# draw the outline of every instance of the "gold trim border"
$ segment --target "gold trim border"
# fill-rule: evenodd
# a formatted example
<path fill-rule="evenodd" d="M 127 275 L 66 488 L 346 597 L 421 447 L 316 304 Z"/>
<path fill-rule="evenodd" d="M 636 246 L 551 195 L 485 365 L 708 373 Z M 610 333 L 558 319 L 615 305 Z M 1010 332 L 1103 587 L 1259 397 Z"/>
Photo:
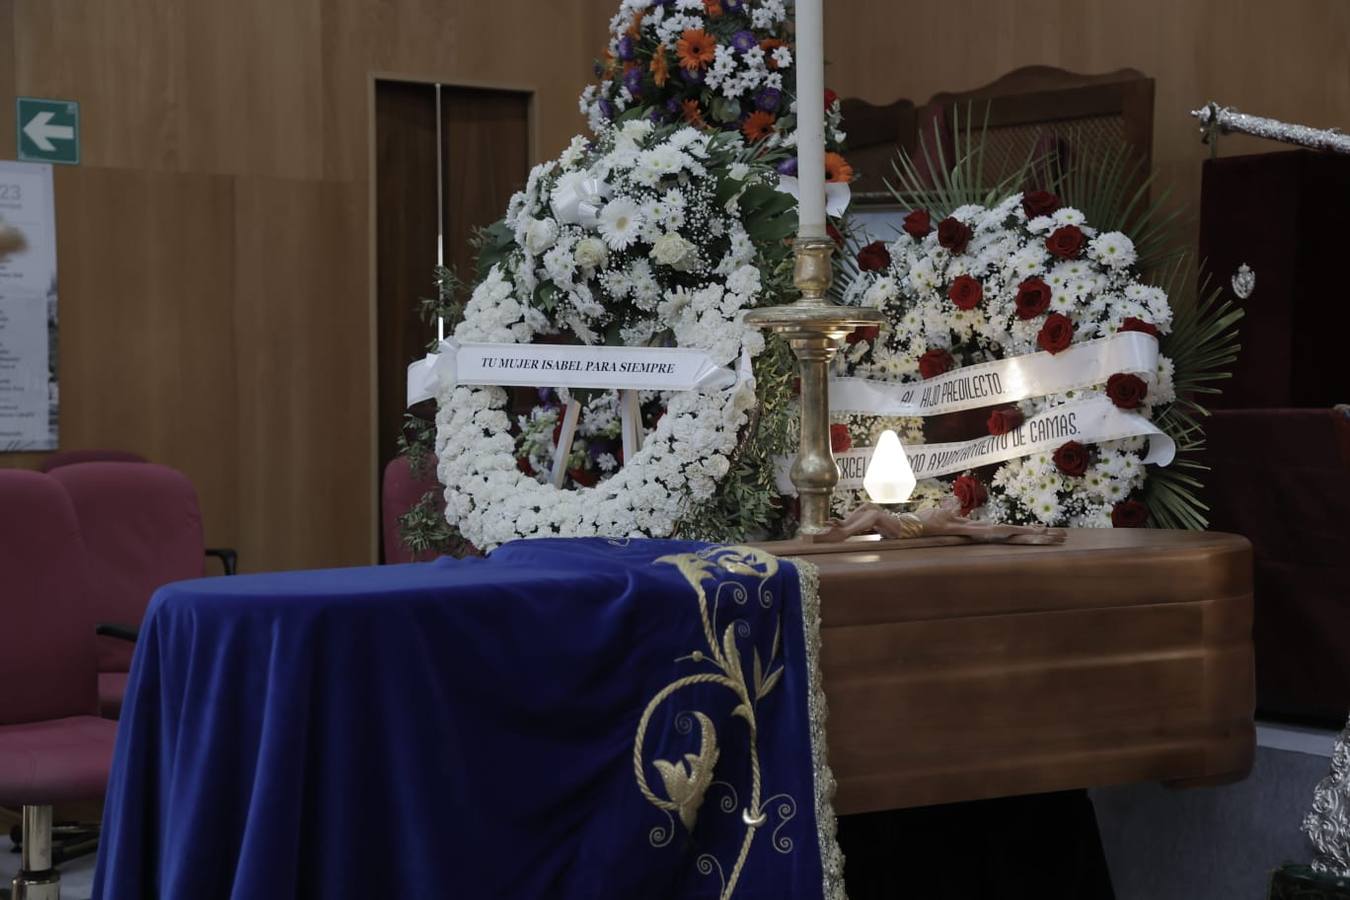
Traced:
<path fill-rule="evenodd" d="M 837 839 L 837 821 L 833 803 L 837 785 L 828 761 L 826 730 L 828 708 L 820 666 L 821 630 L 819 572 L 814 564 L 799 557 L 786 558 L 798 571 L 808 676 L 808 708 L 817 832 L 823 875 L 822 895 L 827 900 L 847 900 L 844 873 L 845 860 Z"/>

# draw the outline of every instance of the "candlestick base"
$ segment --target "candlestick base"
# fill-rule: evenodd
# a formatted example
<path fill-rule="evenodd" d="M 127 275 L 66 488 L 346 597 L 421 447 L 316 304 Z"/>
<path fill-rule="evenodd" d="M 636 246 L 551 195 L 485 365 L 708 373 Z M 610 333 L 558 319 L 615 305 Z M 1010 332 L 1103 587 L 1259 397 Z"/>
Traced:
<path fill-rule="evenodd" d="M 828 532 L 830 499 L 840 476 L 829 440 L 828 366 L 847 335 L 858 327 L 878 326 L 886 320 L 881 311 L 839 306 L 825 297 L 832 279 L 830 258 L 835 245 L 829 239 L 799 238 L 795 244 L 794 284 L 803 292 L 801 298 L 793 303 L 752 310 L 746 316 L 745 323 L 782 335 L 799 359 L 801 387 L 801 430 L 799 450 L 790 472 L 791 481 L 797 489 L 801 508 L 798 537 L 807 538 Z"/>

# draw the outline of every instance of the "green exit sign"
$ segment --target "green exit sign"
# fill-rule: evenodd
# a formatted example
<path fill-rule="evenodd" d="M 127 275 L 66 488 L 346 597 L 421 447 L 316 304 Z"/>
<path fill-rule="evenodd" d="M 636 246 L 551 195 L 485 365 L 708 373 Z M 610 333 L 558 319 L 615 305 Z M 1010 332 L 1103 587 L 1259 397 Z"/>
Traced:
<path fill-rule="evenodd" d="M 80 160 L 79 137 L 79 104 L 74 101 L 24 97 L 18 97 L 16 102 L 18 159 L 25 161 L 72 164 L 78 164 Z"/>

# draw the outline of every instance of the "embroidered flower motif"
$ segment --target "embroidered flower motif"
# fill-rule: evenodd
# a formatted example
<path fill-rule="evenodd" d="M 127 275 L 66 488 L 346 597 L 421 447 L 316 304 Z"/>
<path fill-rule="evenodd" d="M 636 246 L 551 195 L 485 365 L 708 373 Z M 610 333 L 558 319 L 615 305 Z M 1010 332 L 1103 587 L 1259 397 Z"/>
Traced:
<path fill-rule="evenodd" d="M 682 761 L 652 760 L 661 778 L 669 799 L 676 804 L 679 816 L 687 831 L 692 833 L 696 823 L 698 812 L 708 788 L 711 784 L 715 767 L 719 756 L 716 733 L 713 723 L 704 713 L 695 711 L 694 715 L 700 726 L 700 749 L 697 754 L 687 753 Z"/>

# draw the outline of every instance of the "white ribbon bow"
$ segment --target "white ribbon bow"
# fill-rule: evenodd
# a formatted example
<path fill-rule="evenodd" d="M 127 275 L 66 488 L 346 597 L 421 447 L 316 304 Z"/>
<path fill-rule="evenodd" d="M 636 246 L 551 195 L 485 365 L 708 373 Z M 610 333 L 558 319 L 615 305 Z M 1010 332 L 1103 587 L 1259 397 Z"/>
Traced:
<path fill-rule="evenodd" d="M 580 173 L 567 173 L 560 178 L 551 195 L 550 204 L 556 220 L 561 223 L 595 227 L 599 221 L 598 213 L 613 190 L 603 180 Z"/>

